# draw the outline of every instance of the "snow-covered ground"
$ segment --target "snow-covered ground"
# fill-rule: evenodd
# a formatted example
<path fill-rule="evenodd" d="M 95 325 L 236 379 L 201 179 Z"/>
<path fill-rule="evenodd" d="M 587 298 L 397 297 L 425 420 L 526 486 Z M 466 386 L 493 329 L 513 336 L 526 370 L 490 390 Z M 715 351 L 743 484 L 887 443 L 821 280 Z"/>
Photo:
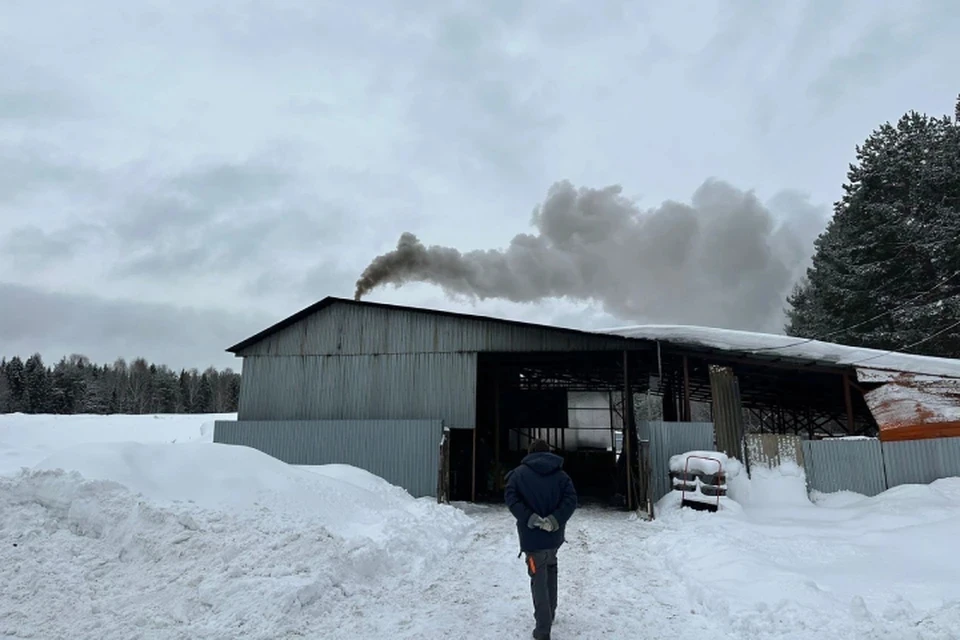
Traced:
<path fill-rule="evenodd" d="M 111 417 L 0 416 L 0 638 L 466 638 L 475 639 L 528 638 L 533 621 L 525 574 L 509 513 L 499 506 L 440 507 L 428 499 L 418 500 L 361 470 L 342 466 L 293 468 L 250 449 L 211 444 L 213 416 Z M 731 506 L 716 514 L 677 509 L 675 496 L 661 501 L 658 520 L 649 523 L 618 511 L 582 508 L 570 523 L 561 561 L 561 605 L 554 636 L 559 639 L 704 637 L 737 639 L 878 638 L 903 640 L 960 638 L 960 557 L 953 551 L 960 526 L 960 479 L 946 479 L 929 486 L 904 486 L 871 499 L 846 493 L 807 499 L 800 469 L 789 467 L 730 479 Z"/>
<path fill-rule="evenodd" d="M 237 413 L 200 415 L 141 415 L 119 416 L 85 415 L 46 415 L 0 414 L 0 475 L 15 472 L 24 467 L 32 467 L 54 452 L 75 444 L 127 442 L 154 443 L 212 442 L 214 422 L 218 420 L 236 420 Z"/>

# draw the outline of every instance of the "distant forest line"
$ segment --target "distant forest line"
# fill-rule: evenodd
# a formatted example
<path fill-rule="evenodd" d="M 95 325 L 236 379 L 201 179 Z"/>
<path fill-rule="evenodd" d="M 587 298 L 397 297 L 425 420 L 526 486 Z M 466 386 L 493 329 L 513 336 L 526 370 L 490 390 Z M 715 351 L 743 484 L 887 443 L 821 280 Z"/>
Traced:
<path fill-rule="evenodd" d="M 172 370 L 164 365 L 151 364 L 141 357 L 129 363 L 120 358 L 110 365 L 96 365 L 83 355 L 71 355 L 50 366 L 46 365 L 38 353 L 24 360 L 19 357 L 0 360 L 0 413 L 57 414 L 169 414 L 228 413 L 237 411 L 240 388 L 240 374 L 228 368 L 221 372 L 211 367 L 202 372 L 197 369 Z"/>

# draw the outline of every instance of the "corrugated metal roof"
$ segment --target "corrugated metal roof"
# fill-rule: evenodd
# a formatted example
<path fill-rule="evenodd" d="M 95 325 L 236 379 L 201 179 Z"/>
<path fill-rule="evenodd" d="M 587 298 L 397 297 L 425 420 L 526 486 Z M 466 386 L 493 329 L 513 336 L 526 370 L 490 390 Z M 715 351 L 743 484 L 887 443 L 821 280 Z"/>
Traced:
<path fill-rule="evenodd" d="M 558 333 L 596 338 L 598 334 L 594 332 L 487 316 L 382 303 L 352 300 L 347 298 L 328 297 L 290 316 L 254 335 L 228 348 L 227 351 L 235 354 L 298 322 L 334 305 L 344 305 L 380 309 L 390 311 L 414 311 L 419 313 L 462 320 L 471 320 L 497 324 L 503 326 L 524 327 Z"/>
<path fill-rule="evenodd" d="M 672 345 L 692 347 L 771 360 L 776 359 L 800 364 L 805 363 L 841 368 L 898 371 L 960 378 L 960 359 L 925 356 L 857 347 L 782 335 L 704 327 L 672 325 L 642 325 L 605 330 L 600 333 L 642 340 L 653 340 Z"/>
<path fill-rule="evenodd" d="M 939 437 L 960 436 L 960 380 L 949 378 L 938 378 L 930 376 L 915 376 L 904 373 L 890 379 L 882 386 L 866 393 L 864 397 L 879 426 L 881 440 L 909 440 Z"/>
<path fill-rule="evenodd" d="M 239 351 L 240 356 L 309 356 L 326 355 L 349 356 L 445 353 L 514 352 L 566 352 L 590 350 L 622 350 L 628 343 L 626 339 L 583 332 L 556 331 L 551 328 L 479 320 L 475 318 L 452 318 L 402 308 L 386 310 L 378 306 L 358 305 L 333 305 L 319 313 L 303 318 L 293 325 L 280 329 Z"/>
<path fill-rule="evenodd" d="M 554 334 L 596 339 L 600 336 L 623 339 L 625 349 L 631 344 L 649 346 L 657 342 L 680 348 L 694 349 L 701 352 L 743 357 L 761 361 L 775 360 L 802 366 L 822 366 L 844 371 L 898 371 L 960 378 L 960 359 L 942 358 L 881 351 L 780 335 L 703 327 L 672 325 L 645 325 L 597 331 L 580 330 L 479 315 L 332 297 L 328 297 L 227 349 L 236 354 L 297 323 L 333 305 L 348 305 L 397 312 L 415 313 L 498 325 L 502 327 L 524 327 Z M 579 349 L 590 349 L 586 341 Z"/>

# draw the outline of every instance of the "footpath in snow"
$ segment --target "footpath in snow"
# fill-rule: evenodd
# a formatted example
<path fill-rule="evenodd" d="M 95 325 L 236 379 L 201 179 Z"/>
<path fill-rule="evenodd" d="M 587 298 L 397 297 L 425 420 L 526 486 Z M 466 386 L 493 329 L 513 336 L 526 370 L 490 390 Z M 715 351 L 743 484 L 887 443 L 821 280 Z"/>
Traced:
<path fill-rule="evenodd" d="M 0 475 L 0 638 L 325 638 L 526 639 L 532 627 L 532 606 L 511 516 L 502 506 L 440 506 L 428 499 L 418 500 L 362 470 L 341 466 L 294 468 L 248 448 L 211 444 L 207 416 L 167 418 L 75 417 L 78 430 L 69 433 L 71 418 L 0 416 L 0 455 L 29 469 L 6 465 Z M 929 486 L 901 487 L 871 499 L 847 493 L 807 498 L 801 470 L 787 466 L 732 482 L 729 507 L 717 514 L 680 510 L 673 498 L 665 499 L 654 523 L 614 510 L 583 508 L 571 520 L 560 559 L 560 609 L 554 632 L 555 639 L 636 638 L 821 639 L 825 638 L 944 639 L 960 637 L 960 560 L 953 551 L 960 526 L 960 479 L 946 479 Z"/>

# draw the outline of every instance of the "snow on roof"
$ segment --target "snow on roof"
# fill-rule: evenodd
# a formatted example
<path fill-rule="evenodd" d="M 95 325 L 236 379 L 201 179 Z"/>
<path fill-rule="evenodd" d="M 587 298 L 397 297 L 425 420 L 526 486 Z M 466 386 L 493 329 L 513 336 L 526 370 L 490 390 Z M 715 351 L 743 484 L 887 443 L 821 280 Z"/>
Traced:
<path fill-rule="evenodd" d="M 911 374 L 902 374 L 898 378 L 864 395 L 865 400 L 879 427 L 881 440 L 910 440 L 919 438 L 948 437 L 960 435 L 960 379 L 946 378 L 931 380 L 929 376 L 915 376 Z"/>
<path fill-rule="evenodd" d="M 678 325 L 640 325 L 602 330 L 598 333 L 638 339 L 656 340 L 678 345 L 716 349 L 749 355 L 792 358 L 841 367 L 857 367 L 859 379 L 861 371 L 867 376 L 871 370 L 895 371 L 960 378 L 960 360 L 899 353 L 841 345 L 832 343 L 787 336 L 734 330 Z"/>

